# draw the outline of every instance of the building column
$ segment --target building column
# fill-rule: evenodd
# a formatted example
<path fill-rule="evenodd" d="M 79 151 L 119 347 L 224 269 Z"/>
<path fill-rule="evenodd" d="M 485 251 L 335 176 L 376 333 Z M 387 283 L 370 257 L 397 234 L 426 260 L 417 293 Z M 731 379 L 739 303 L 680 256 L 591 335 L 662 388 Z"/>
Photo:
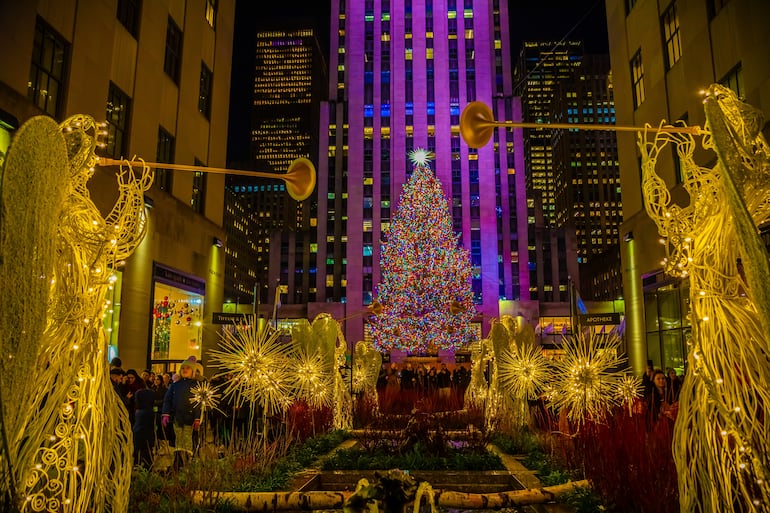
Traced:
<path fill-rule="evenodd" d="M 624 236 L 621 246 L 621 258 L 623 273 L 623 288 L 624 292 L 626 328 L 625 335 L 626 351 L 629 358 L 629 363 L 634 373 L 640 376 L 646 369 L 647 351 L 644 306 L 644 297 L 640 272 L 638 268 L 635 244 L 633 232 L 629 231 Z"/>

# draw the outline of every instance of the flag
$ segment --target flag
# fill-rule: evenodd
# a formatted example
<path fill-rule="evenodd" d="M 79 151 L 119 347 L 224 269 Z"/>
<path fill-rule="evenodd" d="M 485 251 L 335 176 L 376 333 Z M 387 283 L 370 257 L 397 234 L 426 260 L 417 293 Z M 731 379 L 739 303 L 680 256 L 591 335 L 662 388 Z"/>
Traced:
<path fill-rule="evenodd" d="M 578 311 L 582 314 L 587 314 L 588 312 L 586 307 L 576 287 L 575 289 L 576 300 L 576 304 Z"/>

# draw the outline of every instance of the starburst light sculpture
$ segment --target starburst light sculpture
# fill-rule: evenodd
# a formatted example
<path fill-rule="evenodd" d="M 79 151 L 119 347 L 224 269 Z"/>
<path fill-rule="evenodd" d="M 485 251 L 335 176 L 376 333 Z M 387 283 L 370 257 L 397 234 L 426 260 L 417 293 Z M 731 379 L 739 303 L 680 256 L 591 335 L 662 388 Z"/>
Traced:
<path fill-rule="evenodd" d="M 235 404 L 241 405 L 246 403 L 259 406 L 265 416 L 282 414 L 292 403 L 293 370 L 291 364 L 294 350 L 292 345 L 280 342 L 280 332 L 264 324 L 258 327 L 249 326 L 245 328 L 238 326 L 222 332 L 219 348 L 208 351 L 212 366 L 222 369 L 220 375 L 231 375 L 230 379 L 224 383 L 224 398 L 231 397 Z"/>
<path fill-rule="evenodd" d="M 613 335 L 607 336 L 591 333 L 587 334 L 581 330 L 571 337 L 567 337 L 563 343 L 564 355 L 559 359 L 554 361 L 553 383 L 555 392 L 551 405 L 556 409 L 565 413 L 568 420 L 580 427 L 587 418 L 600 422 L 612 407 L 620 403 L 615 392 L 626 371 L 618 371 L 627 359 L 618 353 L 621 340 Z"/>
<path fill-rule="evenodd" d="M 321 351 L 310 351 L 303 348 L 296 351 L 296 371 L 294 375 L 295 383 L 295 394 L 298 399 L 302 399 L 312 408 L 330 407 L 333 405 L 334 375 L 333 359 L 323 358 Z"/>
<path fill-rule="evenodd" d="M 201 410 L 201 420 L 205 419 L 206 412 L 210 410 L 215 411 L 220 411 L 218 407 L 219 405 L 220 396 L 218 392 L 218 387 L 207 381 L 201 381 L 191 389 L 192 396 L 190 400 L 195 406 L 199 406 Z"/>
<path fill-rule="evenodd" d="M 627 408 L 629 415 L 633 414 L 633 406 L 636 400 L 642 397 L 643 393 L 641 378 L 632 374 L 626 374 L 621 377 L 616 386 L 616 399 L 621 405 Z"/>

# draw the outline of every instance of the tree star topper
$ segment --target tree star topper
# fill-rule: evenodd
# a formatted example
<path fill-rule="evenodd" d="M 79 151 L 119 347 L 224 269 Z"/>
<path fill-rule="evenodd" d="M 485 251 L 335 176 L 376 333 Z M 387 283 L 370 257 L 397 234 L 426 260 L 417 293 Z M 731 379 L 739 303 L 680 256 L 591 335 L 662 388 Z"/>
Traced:
<path fill-rule="evenodd" d="M 412 164 L 416 166 L 427 167 L 430 161 L 435 160 L 435 154 L 432 152 L 423 148 L 416 148 L 409 153 L 409 158 Z"/>

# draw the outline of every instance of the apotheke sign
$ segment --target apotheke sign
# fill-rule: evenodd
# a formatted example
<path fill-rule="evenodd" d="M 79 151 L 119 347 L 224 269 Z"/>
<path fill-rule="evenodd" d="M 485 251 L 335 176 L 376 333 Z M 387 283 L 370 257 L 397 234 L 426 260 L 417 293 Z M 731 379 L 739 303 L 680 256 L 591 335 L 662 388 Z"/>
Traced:
<path fill-rule="evenodd" d="M 620 313 L 604 313 L 602 314 L 590 314 L 580 315 L 581 323 L 586 326 L 607 325 L 620 325 Z"/>

